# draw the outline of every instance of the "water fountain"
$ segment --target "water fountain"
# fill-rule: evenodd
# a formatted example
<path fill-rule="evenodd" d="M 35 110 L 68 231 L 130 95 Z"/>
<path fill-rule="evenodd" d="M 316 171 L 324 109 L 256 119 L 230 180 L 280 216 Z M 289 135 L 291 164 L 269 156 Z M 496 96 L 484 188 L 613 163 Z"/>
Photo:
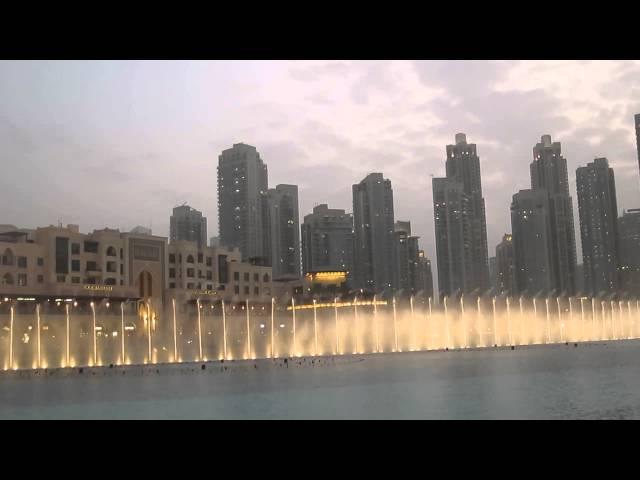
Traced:
<path fill-rule="evenodd" d="M 373 296 L 374 318 L 374 325 L 376 344 L 376 352 L 378 353 L 380 352 L 379 333 L 378 317 L 377 312 L 376 295 Z"/>
<path fill-rule="evenodd" d="M 394 340 L 395 338 L 394 344 L 395 346 L 393 351 L 396 352 L 400 351 L 398 347 L 397 323 L 397 321 L 396 300 L 395 295 L 393 298 L 393 314 L 394 336 Z"/>
<path fill-rule="evenodd" d="M 411 334 L 410 346 L 409 350 L 411 351 L 415 351 L 415 337 L 414 318 L 414 314 L 413 295 L 411 295 L 410 298 L 410 336 Z"/>
<path fill-rule="evenodd" d="M 356 296 L 353 301 L 354 312 L 355 334 L 355 349 L 354 354 L 359 353 L 359 338 L 360 334 L 359 329 L 358 315 L 357 302 L 357 296 Z"/>
<path fill-rule="evenodd" d="M 315 343 L 314 354 L 315 356 L 319 355 L 318 346 L 317 325 L 317 303 L 316 299 L 313 299 L 313 309 L 314 331 L 314 345 Z"/>
<path fill-rule="evenodd" d="M 336 355 L 342 353 L 339 348 L 339 326 L 338 315 L 337 296 L 334 300 L 335 325 L 335 351 Z"/>
<path fill-rule="evenodd" d="M 293 335 L 293 356 L 297 355 L 296 331 L 296 327 L 295 302 L 293 296 L 291 300 L 292 313 Z"/>

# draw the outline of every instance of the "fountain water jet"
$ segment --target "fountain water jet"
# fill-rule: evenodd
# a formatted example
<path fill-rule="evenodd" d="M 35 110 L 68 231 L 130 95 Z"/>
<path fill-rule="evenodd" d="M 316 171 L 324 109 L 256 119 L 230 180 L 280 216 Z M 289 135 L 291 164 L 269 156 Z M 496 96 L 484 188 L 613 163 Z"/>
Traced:
<path fill-rule="evenodd" d="M 222 315 L 223 323 L 223 351 L 224 359 L 226 360 L 228 359 L 227 350 L 227 339 L 226 320 L 225 303 L 223 299 L 221 302 Z"/>
<path fill-rule="evenodd" d="M 410 351 L 415 351 L 415 339 L 414 318 L 414 314 L 413 295 L 411 295 L 410 298 L 410 319 L 411 323 L 410 328 L 410 333 L 411 337 L 410 344 Z"/>
<path fill-rule="evenodd" d="M 358 319 L 357 300 L 357 296 L 353 299 L 354 312 L 355 334 L 355 349 L 354 354 L 359 353 L 359 324 Z"/>
<path fill-rule="evenodd" d="M 537 324 L 538 315 L 537 314 L 537 308 L 536 299 L 534 296 L 533 300 L 534 316 L 534 324 L 535 338 L 534 342 L 537 341 L 538 341 L 538 334 L 537 330 L 538 330 L 536 323 Z"/>
<path fill-rule="evenodd" d="M 274 314 L 275 304 L 275 300 L 272 296 L 271 303 L 271 358 L 275 358 L 274 351 Z"/>
<path fill-rule="evenodd" d="M 506 296 L 507 323 L 508 321 L 508 332 L 509 344 L 511 345 L 515 345 L 515 341 L 514 341 L 511 323 L 510 298 Z"/>
<path fill-rule="evenodd" d="M 394 331 L 395 347 L 394 352 L 398 352 L 399 351 L 398 347 L 397 324 L 396 326 L 397 321 L 396 304 L 396 299 L 394 295 L 393 300 L 393 317 Z"/>
<path fill-rule="evenodd" d="M 314 330 L 314 337 L 315 347 L 314 354 L 316 357 L 319 353 L 318 350 L 318 346 L 317 325 L 317 304 L 316 299 L 313 299 L 313 308 Z"/>
<path fill-rule="evenodd" d="M 547 339 L 547 344 L 551 343 L 550 332 L 550 320 L 549 303 L 549 299 L 547 298 L 545 299 L 546 311 L 546 319 Z"/>
<path fill-rule="evenodd" d="M 376 299 L 376 295 L 373 296 L 374 316 L 374 326 L 376 342 L 376 352 L 378 353 L 380 352 L 379 341 L 379 334 L 378 321 L 377 310 Z"/>
<path fill-rule="evenodd" d="M 580 297 L 581 317 L 581 334 L 580 336 L 582 341 L 586 340 L 585 339 L 584 328 L 585 323 L 584 306 L 583 302 L 584 298 Z"/>
<path fill-rule="evenodd" d="M 523 299 L 521 295 L 519 298 L 520 324 L 520 340 L 519 345 L 523 345 L 524 340 L 525 336 L 524 331 L 524 322 L 523 303 Z"/>
<path fill-rule="evenodd" d="M 173 297 L 172 302 L 173 324 L 173 330 L 174 352 L 174 362 L 178 362 L 177 336 L 176 312 L 176 307 L 175 300 Z M 124 357 L 124 338 L 123 340 L 123 359 Z M 123 305 L 121 302 L 121 306 Z M 123 317 L 124 319 L 124 312 Z"/>
<path fill-rule="evenodd" d="M 337 297 L 334 297 L 334 303 L 335 325 L 335 350 L 336 354 L 341 354 L 339 347 L 339 327 L 338 316 Z"/>
<path fill-rule="evenodd" d="M 446 343 L 446 348 L 451 348 L 451 343 L 450 330 L 448 314 L 447 302 L 447 298 L 445 295 L 443 298 L 444 303 L 445 321 Z"/>
<path fill-rule="evenodd" d="M 464 343 L 462 347 L 464 348 L 468 348 L 468 328 L 467 326 L 465 313 L 464 306 L 464 294 L 461 294 L 460 302 L 461 310 L 462 323 L 464 335 Z"/>
<path fill-rule="evenodd" d="M 246 358 L 248 359 L 252 358 L 251 353 L 251 337 L 250 318 L 249 305 L 249 301 L 250 300 L 246 299 L 245 304 L 246 314 L 247 336 L 247 354 Z"/>
<path fill-rule="evenodd" d="M 13 341 L 14 319 L 14 307 L 10 305 L 10 338 L 9 347 L 10 351 L 9 356 L 9 369 L 13 368 Z"/>
<path fill-rule="evenodd" d="M 296 331 L 296 324 L 295 305 L 295 301 L 293 297 L 292 297 L 291 302 L 292 308 L 292 312 L 293 334 L 293 356 L 297 356 Z"/>
<path fill-rule="evenodd" d="M 560 342 L 564 342 L 563 330 L 563 326 L 561 312 L 559 297 L 556 297 L 557 308 L 558 314 L 558 320 L 560 331 Z"/>
<path fill-rule="evenodd" d="M 493 325 L 494 341 L 494 345 L 498 345 L 497 334 L 497 330 L 496 309 L 496 298 L 495 295 L 492 299 L 492 307 Z M 480 315 L 480 298 L 478 298 L 478 315 Z"/>
<path fill-rule="evenodd" d="M 66 366 L 69 367 L 70 365 L 70 320 L 69 305 L 68 302 L 65 306 L 66 328 L 66 349 L 65 347 L 66 355 Z"/>
<path fill-rule="evenodd" d="M 427 328 L 429 336 L 428 345 L 427 343 L 427 348 L 428 350 L 430 346 L 431 347 L 433 348 L 433 331 L 432 310 L 432 297 L 428 297 L 428 303 L 429 315 Z"/>
<path fill-rule="evenodd" d="M 602 314 L 601 318 L 602 326 L 602 336 L 601 340 L 605 340 L 606 334 L 606 319 L 605 306 L 605 302 L 601 300 L 601 308 Z"/>

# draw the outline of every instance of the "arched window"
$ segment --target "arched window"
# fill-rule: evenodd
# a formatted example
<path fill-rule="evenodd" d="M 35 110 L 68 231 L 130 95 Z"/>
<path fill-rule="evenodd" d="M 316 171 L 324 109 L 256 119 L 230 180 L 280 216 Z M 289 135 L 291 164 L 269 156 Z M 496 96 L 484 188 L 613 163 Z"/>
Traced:
<path fill-rule="evenodd" d="M 15 257 L 11 249 L 7 248 L 4 253 L 2 257 L 2 264 L 5 265 L 11 266 L 15 264 Z"/>
<path fill-rule="evenodd" d="M 13 285 L 14 283 L 13 277 L 10 273 L 6 273 L 2 278 L 2 284 L 7 285 Z"/>
<path fill-rule="evenodd" d="M 115 257 L 117 254 L 116 255 L 116 250 L 113 246 L 109 246 L 107 249 L 106 254 L 107 256 L 111 256 Z"/>
<path fill-rule="evenodd" d="M 194 261 L 194 257 L 192 255 L 188 255 L 186 262 L 188 263 L 192 263 L 193 265 Z"/>
<path fill-rule="evenodd" d="M 269 275 L 265 273 L 263 277 L 263 282 L 265 282 L 265 283 L 270 281 L 270 279 Z"/>

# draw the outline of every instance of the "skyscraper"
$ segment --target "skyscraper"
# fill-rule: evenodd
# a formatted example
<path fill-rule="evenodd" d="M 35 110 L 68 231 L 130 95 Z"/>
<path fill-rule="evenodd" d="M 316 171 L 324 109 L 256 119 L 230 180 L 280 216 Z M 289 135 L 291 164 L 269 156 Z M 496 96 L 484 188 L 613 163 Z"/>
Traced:
<path fill-rule="evenodd" d="M 496 291 L 501 294 L 505 294 L 511 296 L 515 295 L 516 292 L 514 276 L 515 272 L 513 242 L 511 234 L 504 234 L 501 242 L 496 247 Z"/>
<path fill-rule="evenodd" d="M 424 250 L 418 250 L 418 262 L 416 272 L 416 292 L 422 291 L 425 298 L 433 298 L 433 279 L 431 266 L 431 262 L 426 256 Z"/>
<path fill-rule="evenodd" d="M 579 210 L 580 226 L 582 245 L 584 280 L 585 293 L 592 296 L 617 292 L 619 281 L 618 263 L 619 263 L 616 190 L 614 172 L 609 166 L 606 158 L 596 158 L 594 161 L 576 170 L 576 184 Z"/>
<path fill-rule="evenodd" d="M 618 222 L 619 244 L 621 293 L 628 295 L 640 296 L 640 209 L 631 209 L 623 213 L 623 216 L 619 218 Z"/>
<path fill-rule="evenodd" d="M 551 142 L 551 135 L 543 135 L 540 142 L 533 149 L 533 160 L 530 166 L 532 190 L 546 192 L 548 200 L 551 247 L 549 251 L 551 257 L 548 262 L 551 268 L 552 282 L 551 288 L 558 295 L 564 294 L 572 295 L 575 291 L 576 250 L 572 200 L 569 191 L 566 159 L 561 154 L 561 142 Z M 513 231 L 514 237 L 517 232 Z"/>
<path fill-rule="evenodd" d="M 296 185 L 279 184 L 273 189 L 268 189 L 267 200 L 267 225 L 270 231 L 267 236 L 269 263 L 273 268 L 273 280 L 294 279 L 300 278 L 300 235 L 298 205 L 298 189 Z"/>
<path fill-rule="evenodd" d="M 173 209 L 173 213 L 170 219 L 170 242 L 181 240 L 191 241 L 197 243 L 199 247 L 207 247 L 207 219 L 203 216 L 201 212 L 187 205 L 181 205 Z"/>
<path fill-rule="evenodd" d="M 393 193 L 390 179 L 384 179 L 382 173 L 370 173 L 358 184 L 353 185 L 354 248 L 355 286 L 378 292 L 393 288 L 394 268 L 394 222 Z"/>
<path fill-rule="evenodd" d="M 440 296 L 483 291 L 490 287 L 485 211 L 481 184 L 480 163 L 475 144 L 467 144 L 465 134 L 459 133 L 455 135 L 456 145 L 446 145 L 446 178 L 433 178 L 434 213 Z"/>
<path fill-rule="evenodd" d="M 303 268 L 305 274 L 320 272 L 352 272 L 353 268 L 353 216 L 340 209 L 329 209 L 327 204 L 320 204 L 313 208 L 313 213 L 306 215 L 301 229 Z"/>
<path fill-rule="evenodd" d="M 552 239 L 549 200 L 549 196 L 546 190 L 522 190 L 513 196 L 511 207 L 511 213 L 513 252 L 515 268 L 515 286 L 518 294 L 522 295 L 531 296 L 550 293 L 555 287 L 552 264 L 553 256 L 551 251 L 554 247 Z"/>
<path fill-rule="evenodd" d="M 223 151 L 219 158 L 217 173 L 218 177 L 218 210 L 220 243 L 226 247 L 231 248 L 237 247 L 241 251 L 243 260 L 260 258 L 266 259 L 270 254 L 267 248 L 268 229 L 265 224 L 266 212 L 266 199 L 268 184 L 268 174 L 266 166 L 255 147 L 241 143 Z"/>

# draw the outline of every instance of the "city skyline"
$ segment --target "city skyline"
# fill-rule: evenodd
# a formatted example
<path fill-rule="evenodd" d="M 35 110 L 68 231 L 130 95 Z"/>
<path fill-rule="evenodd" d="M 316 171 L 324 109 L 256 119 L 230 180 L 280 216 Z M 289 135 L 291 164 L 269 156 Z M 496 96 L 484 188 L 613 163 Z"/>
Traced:
<path fill-rule="evenodd" d="M 215 177 L 216 158 L 222 150 L 242 141 L 256 146 L 269 167 L 273 185 L 284 183 L 299 185 L 301 217 L 312 211 L 313 205 L 323 203 L 351 211 L 350 185 L 374 170 L 393 181 L 395 217 L 409 219 L 429 259 L 436 260 L 430 175 L 444 175 L 443 148 L 456 132 L 465 132 L 477 146 L 482 165 L 483 195 L 486 201 L 488 246 L 491 251 L 510 227 L 509 206 L 512 194 L 528 187 L 529 146 L 546 132 L 563 145 L 563 156 L 567 158 L 574 217 L 578 219 L 574 170 L 598 157 L 606 157 L 617 174 L 618 212 L 638 206 L 638 168 L 633 120 L 640 107 L 634 99 L 633 79 L 640 71 L 638 62 L 450 62 L 2 62 L 0 88 L 13 93 L 0 123 L 7 172 L 1 185 L 13 202 L 2 205 L 2 222 L 31 227 L 56 223 L 78 223 L 86 228 L 151 226 L 155 234 L 169 235 L 167 210 L 185 201 L 202 211 L 213 227 L 217 223 Z M 207 84 L 208 75 L 230 66 L 224 85 Z M 169 76 L 144 93 L 140 87 L 161 71 Z M 254 116 L 241 117 L 256 97 L 263 101 Z M 309 106 L 300 120 L 291 118 L 292 107 Z M 207 93 L 206 100 L 195 107 L 190 92 Z M 72 80 L 66 85 L 53 82 L 57 74 Z M 101 88 L 109 88 L 109 103 L 100 98 Z M 162 102 L 152 102 L 161 88 L 166 88 Z M 231 98 L 247 99 L 234 111 Z M 187 133 L 189 123 L 197 122 L 196 134 Z M 469 72 L 476 80 L 471 87 L 466 81 Z M 249 80 L 262 71 L 264 81 Z M 135 209 L 125 208 L 132 200 L 140 205 Z M 221 91 L 234 94 L 223 100 Z M 167 115 L 177 108 L 176 119 Z M 82 84 L 84 89 L 67 90 Z M 151 113 L 165 119 L 160 123 Z M 125 121 L 116 126 L 114 119 Z"/>

